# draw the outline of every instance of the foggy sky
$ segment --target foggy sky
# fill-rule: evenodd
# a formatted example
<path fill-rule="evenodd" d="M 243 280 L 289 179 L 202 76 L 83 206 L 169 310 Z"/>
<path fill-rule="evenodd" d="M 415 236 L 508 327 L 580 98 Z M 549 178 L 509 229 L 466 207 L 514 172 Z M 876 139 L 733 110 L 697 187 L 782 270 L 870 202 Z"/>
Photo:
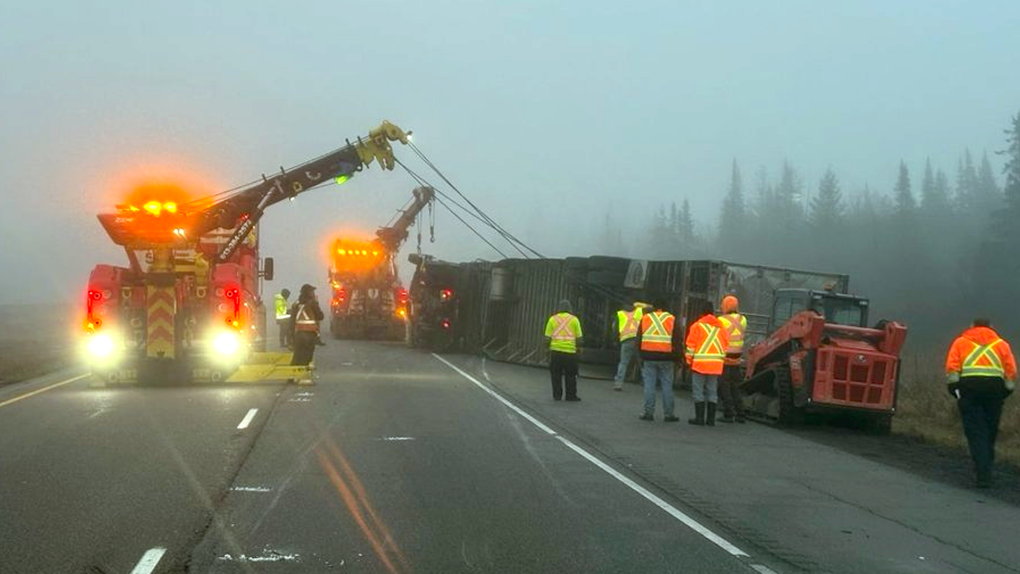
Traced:
<path fill-rule="evenodd" d="M 713 225 L 734 157 L 741 163 L 747 189 L 759 165 L 774 173 L 785 158 L 798 167 L 809 191 L 830 164 L 848 192 L 868 184 L 877 191 L 891 190 L 900 158 L 911 166 L 916 191 L 926 156 L 952 176 L 964 145 L 977 156 L 1003 147 L 1002 130 L 1020 105 L 1020 76 L 1015 75 L 1020 2 L 550 2 L 530 1 L 202 2 L 5 3 L 0 49 L 0 162 L 3 244 L 0 254 L 0 303 L 60 301 L 79 298 L 92 265 L 126 261 L 97 223 L 94 214 L 115 204 L 127 174 L 185 175 L 216 192 L 320 155 L 388 119 L 415 132 L 415 141 L 472 200 L 543 253 L 556 256 L 592 253 L 600 220 L 608 207 L 640 217 L 663 203 L 690 198 L 698 224 Z M 374 165 L 345 186 L 319 190 L 270 210 L 263 221 L 264 254 L 277 257 L 278 287 L 325 282 L 324 244 L 342 230 L 369 234 L 405 202 L 416 183 L 401 170 L 386 174 Z M 424 250 L 452 260 L 498 257 L 440 209 L 434 245 L 425 240 Z M 396 153 L 435 183 L 439 181 L 404 148 Z"/>

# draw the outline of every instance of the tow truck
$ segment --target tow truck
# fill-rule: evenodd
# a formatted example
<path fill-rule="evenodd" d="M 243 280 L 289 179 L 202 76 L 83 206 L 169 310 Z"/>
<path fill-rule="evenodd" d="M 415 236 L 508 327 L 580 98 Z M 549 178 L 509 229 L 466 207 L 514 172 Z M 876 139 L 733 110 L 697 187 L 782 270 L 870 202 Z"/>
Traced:
<path fill-rule="evenodd" d="M 273 280 L 273 258 L 261 259 L 258 226 L 265 209 L 323 185 L 342 184 L 376 161 L 383 170 L 392 170 L 396 163 L 391 142 L 408 143 L 408 134 L 386 120 L 364 138 L 312 160 L 274 174 L 242 188 L 192 201 L 179 202 L 156 193 L 138 202 L 118 205 L 115 211 L 97 216 L 112 241 L 125 249 L 128 266 L 101 264 L 92 269 L 86 290 L 83 350 L 96 387 L 114 383 L 231 382 L 279 380 L 310 381 L 311 367 L 290 367 L 290 353 L 266 353 L 266 312 L 261 290 L 262 280 Z"/>
<path fill-rule="evenodd" d="M 361 241 L 338 237 L 332 244 L 331 253 L 332 262 L 328 277 L 332 291 L 330 321 L 330 328 L 333 338 L 404 340 L 408 313 L 408 292 L 399 279 L 395 256 L 408 237 L 410 228 L 424 209 L 432 204 L 435 192 L 431 187 L 421 186 L 412 190 L 413 199 L 392 225 L 379 228 L 376 232 L 376 238 L 370 241 Z"/>

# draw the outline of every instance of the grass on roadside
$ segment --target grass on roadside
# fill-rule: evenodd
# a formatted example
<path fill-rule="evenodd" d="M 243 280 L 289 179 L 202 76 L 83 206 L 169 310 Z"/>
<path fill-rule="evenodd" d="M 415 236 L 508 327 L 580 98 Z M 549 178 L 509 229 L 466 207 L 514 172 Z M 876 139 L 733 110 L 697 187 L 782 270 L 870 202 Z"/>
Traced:
<path fill-rule="evenodd" d="M 943 369 L 943 357 L 934 353 L 917 353 L 903 355 L 897 412 L 893 424 L 893 433 L 914 436 L 933 444 L 967 448 L 955 400 L 948 394 Z M 1020 467 L 1020 402 L 1014 396 L 1007 400 L 1003 410 L 997 446 L 997 459 Z"/>

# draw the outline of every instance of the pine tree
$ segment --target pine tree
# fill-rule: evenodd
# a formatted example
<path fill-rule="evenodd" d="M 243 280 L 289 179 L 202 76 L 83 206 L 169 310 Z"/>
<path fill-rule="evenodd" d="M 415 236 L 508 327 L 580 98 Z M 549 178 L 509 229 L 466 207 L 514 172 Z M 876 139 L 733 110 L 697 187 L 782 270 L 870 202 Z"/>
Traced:
<path fill-rule="evenodd" d="M 926 158 L 925 170 L 922 182 L 921 193 L 921 204 L 922 210 L 927 211 L 931 209 L 935 194 L 935 179 L 931 165 L 930 158 Z"/>
<path fill-rule="evenodd" d="M 976 206 L 980 213 L 990 213 L 1000 206 L 1002 198 L 1000 190 L 996 181 L 995 176 L 986 152 L 982 156 L 980 167 L 977 173 L 975 184 L 975 192 Z"/>
<path fill-rule="evenodd" d="M 958 162 L 956 193 L 956 202 L 962 212 L 969 214 L 973 214 L 978 207 L 976 200 L 977 188 L 977 174 L 975 170 L 971 153 L 969 149 L 965 149 L 963 157 Z"/>
<path fill-rule="evenodd" d="M 901 160 L 899 168 L 899 173 L 895 189 L 896 213 L 898 217 L 903 218 L 911 217 L 915 211 L 916 203 L 911 191 L 911 186 L 908 169 L 904 162 Z"/>
<path fill-rule="evenodd" d="M 720 243 L 725 253 L 729 253 L 740 248 L 748 235 L 746 231 L 748 219 L 743 190 L 742 178 L 736 159 L 732 163 L 730 186 L 722 205 L 719 224 Z"/>
<path fill-rule="evenodd" d="M 686 245 L 689 253 L 694 246 L 695 236 L 695 224 L 688 199 L 685 198 L 682 205 L 682 209 L 679 216 L 680 236 L 685 245 Z"/>
<path fill-rule="evenodd" d="M 838 224 L 844 215 L 844 207 L 842 201 L 842 195 L 837 177 L 831 167 L 826 170 L 819 183 L 819 194 L 810 201 L 810 220 L 813 225 L 824 233 L 831 233 L 831 228 Z"/>
<path fill-rule="evenodd" d="M 797 225 L 803 218 L 803 209 L 802 205 L 803 193 L 803 182 L 789 161 L 784 161 L 781 177 L 774 194 L 779 220 L 782 225 Z"/>

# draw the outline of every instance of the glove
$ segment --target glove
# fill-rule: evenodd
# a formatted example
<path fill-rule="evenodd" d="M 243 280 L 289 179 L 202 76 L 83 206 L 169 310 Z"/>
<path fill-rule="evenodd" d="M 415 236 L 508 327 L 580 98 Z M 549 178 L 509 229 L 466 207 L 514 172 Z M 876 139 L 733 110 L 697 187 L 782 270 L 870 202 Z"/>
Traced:
<path fill-rule="evenodd" d="M 947 386 L 949 394 L 955 399 L 959 399 L 959 383 L 949 383 Z"/>

